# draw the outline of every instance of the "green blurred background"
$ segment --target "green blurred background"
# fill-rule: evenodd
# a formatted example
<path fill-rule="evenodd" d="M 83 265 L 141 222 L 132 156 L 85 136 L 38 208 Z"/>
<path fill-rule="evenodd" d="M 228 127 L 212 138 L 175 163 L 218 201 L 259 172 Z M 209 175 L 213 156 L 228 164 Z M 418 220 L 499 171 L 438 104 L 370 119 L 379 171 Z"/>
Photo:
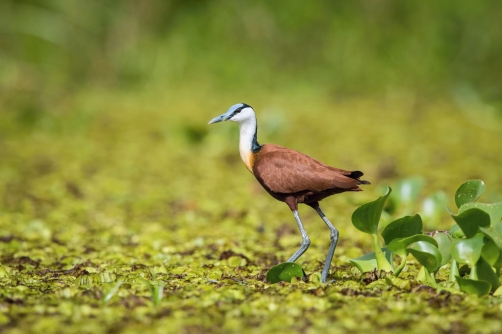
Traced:
<path fill-rule="evenodd" d="M 366 299 L 352 298 L 340 309 L 336 292 L 334 299 L 315 297 L 313 306 L 284 303 L 287 293 L 274 296 L 262 292 L 264 270 L 289 258 L 301 240 L 288 208 L 265 193 L 241 163 L 238 151 L 238 126 L 227 123 L 208 126 L 207 122 L 240 101 L 251 104 L 257 112 L 260 143 L 271 142 L 293 148 L 339 168 L 365 171 L 365 178 L 373 183 L 363 193 L 338 195 L 321 202 L 323 210 L 341 232 L 331 274 L 337 279 L 354 279 L 348 260 L 371 251 L 370 241 L 350 224 L 350 217 L 356 206 L 376 198 L 389 183 L 398 192 L 400 180 L 417 175 L 425 186 L 413 201 L 394 201 L 383 220 L 417 212 L 423 214 L 425 230 L 447 229 L 454 223 L 440 204 L 440 213 L 426 214 L 424 198 L 446 198 L 446 205 L 454 209 L 453 193 L 467 179 L 482 178 L 488 189 L 481 202 L 502 201 L 502 30 L 500 24 L 502 1 L 489 1 L 221 1 L 2 0 L 0 6 L 0 263 L 5 268 L 3 296 L 13 301 L 0 316 L 0 325 L 21 326 L 28 332 L 58 331 L 58 324 L 81 324 L 63 329 L 96 333 L 127 324 L 141 332 L 149 324 L 163 332 L 167 325 L 188 332 L 204 332 L 216 322 L 231 332 L 261 324 L 272 331 L 287 325 L 326 328 L 326 304 L 338 315 L 340 328 L 385 328 L 380 311 L 370 318 L 362 311 Z M 313 243 L 299 262 L 307 273 L 320 272 L 329 242 L 327 229 L 313 210 L 301 207 L 300 212 Z M 145 307 L 151 296 L 136 276 L 152 279 L 150 267 L 166 285 L 159 315 Z M 95 305 L 119 276 L 128 281 L 103 308 Z M 246 290 L 246 295 L 221 297 L 241 279 L 260 287 Z M 449 326 L 442 314 L 425 322 L 412 311 L 414 326 Z M 233 267 L 227 251 L 246 257 L 249 266 Z M 210 286 L 207 277 L 225 282 L 223 286 Z M 472 312 L 473 323 L 486 318 Z M 467 321 L 468 308 L 457 320 Z M 416 303 L 417 314 L 428 307 Z M 59 278 L 48 281 L 48 270 Z M 251 310 L 243 300 L 255 300 Z"/>
<path fill-rule="evenodd" d="M 94 205 L 117 197 L 139 213 L 161 217 L 167 221 L 173 212 L 162 208 L 168 203 L 204 203 L 225 210 L 225 203 L 244 208 L 269 209 L 251 201 L 257 185 L 239 162 L 237 149 L 238 129 L 229 124 L 207 127 L 207 120 L 226 111 L 229 105 L 242 101 L 256 107 L 260 126 L 260 140 L 292 147 L 333 165 L 348 169 L 361 169 L 376 187 L 367 190 L 378 194 L 378 187 L 400 178 L 417 175 L 425 178 L 428 191 L 444 190 L 451 192 L 467 178 L 483 178 L 494 194 L 502 188 L 500 141 L 502 97 L 502 30 L 498 28 L 502 5 L 499 1 L 470 2 L 444 1 L 403 2 L 399 1 L 302 2 L 232 1 L 24 1 L 3 1 L 0 5 L 0 141 L 4 212 L 25 212 L 27 207 L 33 207 L 30 215 L 44 219 L 70 195 Z M 53 194 L 47 189 L 60 189 L 61 193 Z"/>
<path fill-rule="evenodd" d="M 397 1 L 357 1 L 341 2 L 319 1 L 308 3 L 293 1 L 288 3 L 257 1 L 35 1 L 6 1 L 1 3 L 1 89 L 12 99 L 3 102 L 10 106 L 20 103 L 25 108 L 51 109 L 51 102 L 86 87 L 98 87 L 106 91 L 112 89 L 137 90 L 154 88 L 167 92 L 176 87 L 198 84 L 194 97 L 211 87 L 215 90 L 235 91 L 246 94 L 249 90 L 285 93 L 306 87 L 343 99 L 364 96 L 380 98 L 394 92 L 416 94 L 427 100 L 431 98 L 454 99 L 475 99 L 499 107 L 502 100 L 501 80 L 502 32 L 498 27 L 502 5 L 497 1 L 470 2 L 444 1 L 405 2 Z"/>

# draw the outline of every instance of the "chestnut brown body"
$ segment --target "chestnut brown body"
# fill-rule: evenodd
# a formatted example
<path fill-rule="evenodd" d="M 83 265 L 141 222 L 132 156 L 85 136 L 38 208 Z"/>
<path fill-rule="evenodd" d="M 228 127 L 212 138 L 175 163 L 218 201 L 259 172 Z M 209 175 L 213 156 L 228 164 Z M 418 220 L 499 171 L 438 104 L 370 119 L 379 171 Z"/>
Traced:
<path fill-rule="evenodd" d="M 359 184 L 368 184 L 369 182 L 358 179 L 364 174 L 359 171 L 349 171 L 328 166 L 313 158 L 297 151 L 273 144 L 264 144 L 258 152 L 252 154 L 252 173 L 268 193 L 276 199 L 287 203 L 291 210 L 297 210 L 297 203 L 304 203 L 315 207 L 318 202 L 329 196 L 348 191 L 362 191 Z"/>

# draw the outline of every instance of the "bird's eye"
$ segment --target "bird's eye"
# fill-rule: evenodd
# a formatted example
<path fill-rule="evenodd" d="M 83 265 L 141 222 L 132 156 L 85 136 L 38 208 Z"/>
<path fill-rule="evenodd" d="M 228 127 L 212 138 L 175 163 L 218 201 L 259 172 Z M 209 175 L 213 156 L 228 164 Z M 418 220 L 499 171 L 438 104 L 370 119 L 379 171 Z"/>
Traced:
<path fill-rule="evenodd" d="M 238 114 L 242 111 L 243 108 L 238 108 L 240 109 L 237 109 L 233 112 L 231 117 L 232 117 Z"/>

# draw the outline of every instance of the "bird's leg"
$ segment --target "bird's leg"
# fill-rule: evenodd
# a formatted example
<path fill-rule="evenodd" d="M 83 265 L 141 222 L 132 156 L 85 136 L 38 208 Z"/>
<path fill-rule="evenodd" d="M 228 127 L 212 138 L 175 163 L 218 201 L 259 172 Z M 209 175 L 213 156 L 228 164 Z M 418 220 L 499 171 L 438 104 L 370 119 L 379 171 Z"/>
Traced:
<path fill-rule="evenodd" d="M 339 236 L 339 232 L 331 223 L 327 218 L 320 208 L 318 203 L 308 204 L 316 210 L 319 215 L 323 220 L 330 230 L 330 244 L 329 249 L 325 263 L 322 273 L 321 279 L 323 283 L 326 283 L 334 252 L 336 248 Z"/>
<path fill-rule="evenodd" d="M 307 234 L 302 223 L 299 215 L 298 210 L 293 210 L 295 211 L 292 211 L 295 218 L 301 234 L 302 236 L 302 242 L 300 248 L 286 261 L 289 262 L 294 262 L 307 250 L 310 245 L 310 239 Z"/>

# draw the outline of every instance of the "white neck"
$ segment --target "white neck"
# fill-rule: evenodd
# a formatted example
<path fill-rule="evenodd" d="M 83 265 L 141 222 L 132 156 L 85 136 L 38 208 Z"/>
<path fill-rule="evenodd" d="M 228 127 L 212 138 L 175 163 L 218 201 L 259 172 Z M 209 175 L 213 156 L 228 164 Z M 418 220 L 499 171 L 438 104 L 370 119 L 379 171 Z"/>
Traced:
<path fill-rule="evenodd" d="M 253 140 L 256 132 L 257 126 L 256 118 L 249 118 L 244 121 L 239 123 L 240 133 L 239 151 L 240 151 L 241 158 L 248 169 L 252 172 L 251 160 Z"/>

